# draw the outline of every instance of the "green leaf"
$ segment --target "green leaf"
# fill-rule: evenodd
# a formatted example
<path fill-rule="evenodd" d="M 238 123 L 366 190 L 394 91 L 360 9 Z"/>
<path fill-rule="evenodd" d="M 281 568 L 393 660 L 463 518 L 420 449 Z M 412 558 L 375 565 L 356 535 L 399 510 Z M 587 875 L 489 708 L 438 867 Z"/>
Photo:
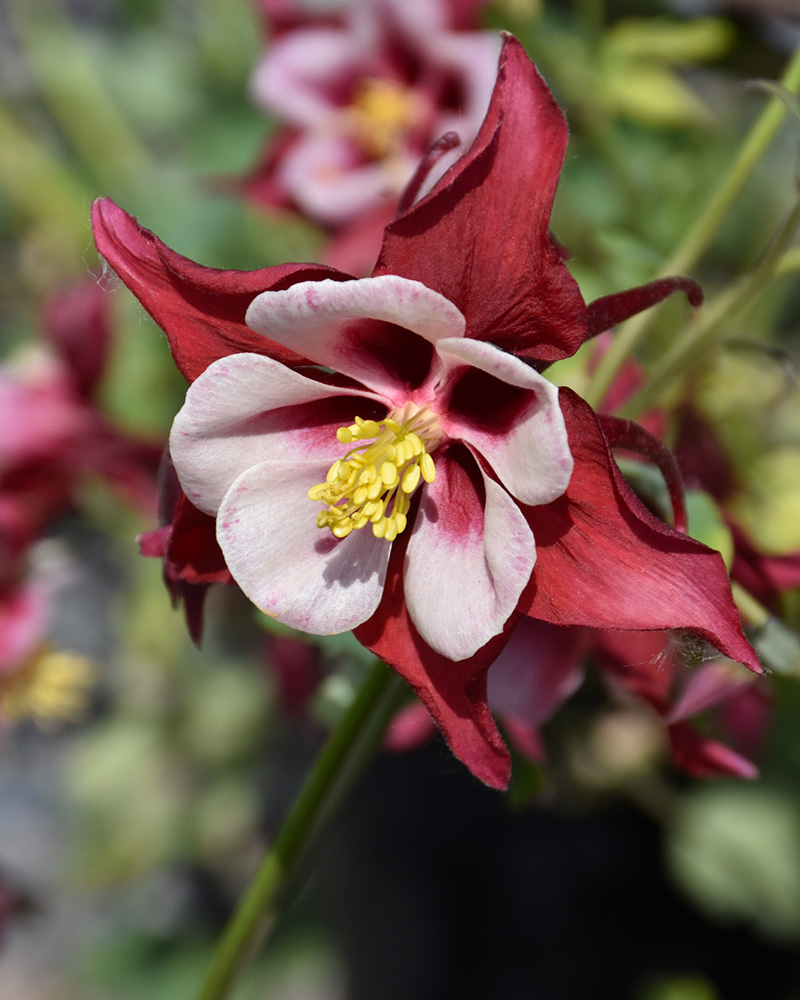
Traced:
<path fill-rule="evenodd" d="M 731 24 L 726 20 L 714 18 L 700 18 L 689 21 L 674 21 L 670 19 L 653 17 L 645 19 L 632 18 L 619 20 L 607 31 L 604 41 L 604 53 L 617 58 L 635 57 L 658 60 L 675 65 L 684 65 L 704 62 L 718 58 L 729 50 L 734 40 L 734 32 Z"/>

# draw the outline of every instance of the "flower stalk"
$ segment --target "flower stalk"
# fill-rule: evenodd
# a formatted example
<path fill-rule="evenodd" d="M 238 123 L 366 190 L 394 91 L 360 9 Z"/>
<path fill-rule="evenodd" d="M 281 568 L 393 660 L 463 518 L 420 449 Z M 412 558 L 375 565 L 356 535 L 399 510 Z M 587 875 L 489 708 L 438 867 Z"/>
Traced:
<path fill-rule="evenodd" d="M 660 395 L 672 379 L 678 376 L 704 353 L 723 332 L 728 322 L 753 300 L 778 274 L 788 248 L 794 239 L 800 224 L 800 200 L 784 222 L 766 253 L 753 271 L 716 300 L 716 301 L 660 361 L 656 363 L 645 385 L 622 409 L 622 416 L 632 418 L 645 412 L 657 402 Z"/>
<path fill-rule="evenodd" d="M 274 926 L 278 911 L 294 878 L 381 741 L 389 722 L 407 693 L 407 687 L 378 659 L 368 674 L 355 698 L 319 754 L 284 823 L 274 840 L 218 944 L 198 1000 L 224 1000 L 246 963 Z"/>
<path fill-rule="evenodd" d="M 728 172 L 679 246 L 657 274 L 656 278 L 690 272 L 711 242 L 729 211 L 777 132 L 787 112 L 786 102 L 777 96 L 770 100 L 751 128 Z M 655 314 L 655 310 L 635 316 L 620 328 L 609 350 L 600 362 L 585 396 L 590 405 L 597 407 L 606 394 L 620 368 L 635 349 L 649 328 Z M 800 47 L 797 48 L 780 81 L 780 86 L 792 94 L 800 93 Z"/>

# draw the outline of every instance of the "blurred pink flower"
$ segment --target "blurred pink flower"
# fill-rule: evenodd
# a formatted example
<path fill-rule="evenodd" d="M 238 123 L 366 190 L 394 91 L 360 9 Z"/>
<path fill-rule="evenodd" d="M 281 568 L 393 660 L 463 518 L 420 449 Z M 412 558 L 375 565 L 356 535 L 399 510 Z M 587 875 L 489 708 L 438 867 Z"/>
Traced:
<path fill-rule="evenodd" d="M 100 410 L 94 398 L 105 366 L 110 338 L 107 296 L 92 278 L 54 297 L 45 308 L 43 341 L 0 367 L 0 588 L 24 575 L 25 551 L 74 503 L 76 487 L 89 475 L 100 475 L 129 501 L 150 515 L 155 508 L 156 494 L 155 474 L 162 446 L 156 442 L 135 437 L 115 427 Z"/>
<path fill-rule="evenodd" d="M 359 0 L 337 8 L 326 8 L 314 18 L 302 16 L 296 5 L 263 5 L 277 21 L 278 31 L 273 33 L 250 83 L 254 100 L 281 121 L 281 127 L 268 143 L 261 165 L 244 184 L 247 194 L 262 205 L 293 208 L 337 233 L 355 225 L 361 241 L 377 250 L 382 229 L 395 212 L 399 197 L 426 151 L 443 133 L 458 132 L 464 148 L 474 139 L 487 108 L 496 74 L 501 39 L 497 33 L 464 29 L 475 6 L 436 0 Z M 429 187 L 458 154 L 454 151 L 441 159 Z M 345 267 L 340 254 L 353 252 L 351 231 L 349 248 L 342 248 L 335 264 Z M 375 255 L 362 246 L 358 248 L 365 262 Z"/>
<path fill-rule="evenodd" d="M 57 592 L 68 580 L 38 571 L 15 587 L 6 587 L 0 594 L 0 731 L 7 724 L 31 717 L 45 730 L 64 721 L 80 721 L 89 706 L 89 691 L 96 678 L 95 668 L 85 657 L 72 653 L 53 649 L 47 641 L 54 600 Z"/>

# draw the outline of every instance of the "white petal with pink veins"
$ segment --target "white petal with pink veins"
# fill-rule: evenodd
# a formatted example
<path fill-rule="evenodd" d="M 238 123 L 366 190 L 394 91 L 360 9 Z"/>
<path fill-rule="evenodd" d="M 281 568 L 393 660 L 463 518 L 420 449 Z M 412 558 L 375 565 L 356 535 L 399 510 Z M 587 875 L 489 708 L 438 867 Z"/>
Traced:
<path fill-rule="evenodd" d="M 423 639 L 435 650 L 453 661 L 467 659 L 503 629 L 530 578 L 536 558 L 534 537 L 516 502 L 496 483 L 483 475 L 485 491 L 483 507 L 473 485 L 454 462 L 438 461 L 435 483 L 425 485 L 407 551 L 404 568 L 406 601 L 412 620 Z"/>
<path fill-rule="evenodd" d="M 256 297 L 247 311 L 246 322 L 254 330 L 312 360 L 358 380 L 374 390 L 389 395 L 405 387 L 370 348 L 370 343 L 376 339 L 375 331 L 365 332 L 355 320 L 367 319 L 384 321 L 404 328 L 431 342 L 444 338 L 462 338 L 465 330 L 465 318 L 448 299 L 419 282 L 392 275 L 339 282 L 329 279 L 299 283 L 283 291 L 267 291 Z M 392 340 L 395 346 L 403 334 L 392 330 Z M 409 349 L 414 351 L 415 346 L 409 337 Z"/>
<path fill-rule="evenodd" d="M 278 462 L 266 461 L 246 471 L 234 482 L 218 510 L 217 537 L 226 562 L 241 589 L 262 611 L 291 627 L 313 634 L 327 635 L 347 631 L 366 621 L 375 611 L 381 599 L 391 545 L 375 538 L 369 528 L 355 531 L 341 541 L 315 527 L 318 506 L 307 498 L 308 488 L 324 479 L 328 466 L 324 461 Z"/>
<path fill-rule="evenodd" d="M 347 412 L 327 430 L 309 417 L 309 404 L 344 397 L 378 400 L 373 394 L 320 384 L 264 356 L 252 354 L 237 354 L 213 362 L 188 389 L 184 405 L 175 418 L 170 437 L 170 453 L 184 492 L 194 505 L 212 516 L 235 479 L 247 469 L 265 460 L 320 458 L 327 461 L 326 469 L 343 451 L 336 437 L 336 426 L 350 422 L 355 414 Z"/>
<path fill-rule="evenodd" d="M 491 344 L 475 340 L 459 339 L 440 341 L 436 346 L 437 352 L 445 364 L 442 385 L 436 394 L 444 392 L 449 381 L 455 381 L 470 368 L 485 372 L 506 385 L 525 390 L 516 406 L 506 416 L 506 425 L 483 426 L 479 419 L 471 420 L 467 401 L 462 412 L 447 414 L 442 424 L 448 434 L 467 443 L 487 460 L 500 480 L 513 496 L 523 503 L 533 505 L 549 503 L 563 494 L 568 486 L 574 464 L 558 399 L 558 388 L 525 363 Z M 477 407 L 484 401 L 475 400 Z"/>

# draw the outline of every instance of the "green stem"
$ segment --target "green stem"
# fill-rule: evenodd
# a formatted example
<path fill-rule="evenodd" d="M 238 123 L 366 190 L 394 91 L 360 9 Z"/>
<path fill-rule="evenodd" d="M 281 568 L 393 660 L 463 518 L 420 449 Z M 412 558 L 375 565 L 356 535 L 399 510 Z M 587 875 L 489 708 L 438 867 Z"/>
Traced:
<path fill-rule="evenodd" d="M 653 368 L 645 385 L 622 409 L 621 415 L 633 419 L 652 407 L 667 384 L 698 359 L 721 334 L 729 320 L 743 309 L 758 294 L 765 289 L 778 273 L 786 252 L 795 237 L 800 221 L 800 202 L 798 202 L 781 227 L 772 244 L 754 271 L 731 289 L 719 296 L 717 300 L 705 310 L 703 315 Z"/>
<path fill-rule="evenodd" d="M 237 974 L 273 926 L 279 906 L 291 881 L 327 823 L 382 739 L 387 725 L 408 690 L 384 663 L 376 661 L 355 699 L 321 751 L 287 817 L 219 942 L 198 1000 L 222 1000 L 227 996 Z"/>
<path fill-rule="evenodd" d="M 800 269 L 800 247 L 788 251 L 784 256 L 778 266 L 776 273 L 779 276 L 797 273 Z"/>
<path fill-rule="evenodd" d="M 770 617 L 770 612 L 745 589 L 733 580 L 730 587 L 737 607 L 751 625 L 762 627 L 767 623 Z"/>
<path fill-rule="evenodd" d="M 715 236 L 723 220 L 770 144 L 785 116 L 787 109 L 783 101 L 774 96 L 763 110 L 753 125 L 729 171 L 682 242 L 657 274 L 656 278 L 686 273 L 692 269 Z M 621 366 L 634 350 L 644 335 L 652 321 L 654 309 L 632 318 L 620 327 L 610 348 L 599 363 L 586 396 L 588 402 L 596 407 L 600 404 Z M 800 90 L 800 47 L 797 48 L 780 81 L 781 85 L 795 95 Z"/>

